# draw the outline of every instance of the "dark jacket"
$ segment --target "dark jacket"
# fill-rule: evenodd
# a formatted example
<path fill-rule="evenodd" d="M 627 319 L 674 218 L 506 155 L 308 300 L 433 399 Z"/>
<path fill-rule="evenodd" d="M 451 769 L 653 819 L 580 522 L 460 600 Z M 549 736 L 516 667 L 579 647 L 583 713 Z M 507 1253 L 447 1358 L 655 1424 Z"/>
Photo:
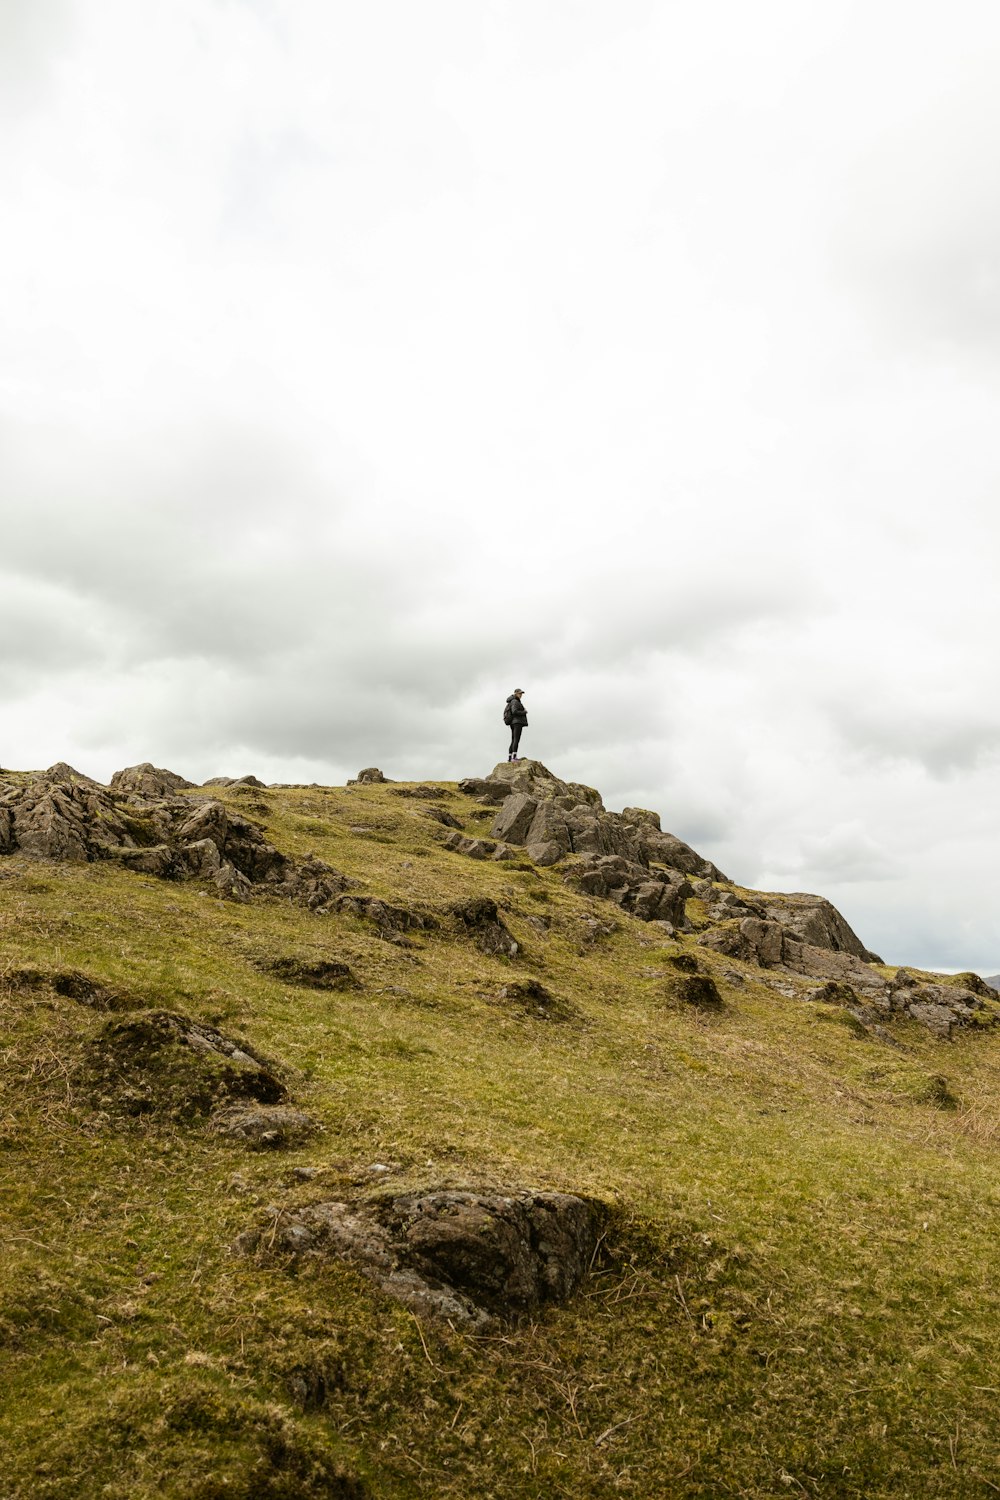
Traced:
<path fill-rule="evenodd" d="M 526 726 L 528 722 L 527 713 L 522 701 L 515 695 L 511 695 L 507 700 L 511 713 L 511 726 L 517 725 Z"/>

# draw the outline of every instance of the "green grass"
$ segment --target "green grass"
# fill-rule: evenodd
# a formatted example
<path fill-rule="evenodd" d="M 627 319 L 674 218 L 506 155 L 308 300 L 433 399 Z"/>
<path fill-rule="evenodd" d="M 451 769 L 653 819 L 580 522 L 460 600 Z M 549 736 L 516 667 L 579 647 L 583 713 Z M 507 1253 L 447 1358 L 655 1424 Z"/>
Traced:
<path fill-rule="evenodd" d="M 857 1031 L 844 1011 L 779 994 L 758 969 L 679 942 L 567 890 L 557 873 L 470 860 L 440 849 L 441 829 L 388 787 L 266 791 L 268 837 L 289 854 L 315 853 L 394 904 L 437 910 L 474 895 L 495 898 L 523 950 L 517 962 L 487 957 L 446 921 L 405 950 L 382 940 L 368 923 L 260 900 L 247 907 L 220 902 L 206 885 L 161 883 L 107 866 L 53 866 L 11 858 L 0 865 L 0 1170 L 4 1243 L 0 1306 L 0 1495 L 7 1499 L 369 1495 L 387 1500 L 579 1496 L 986 1496 L 1000 1491 L 994 1416 L 1000 1394 L 994 1265 L 1000 1224 L 996 1114 L 1000 1037 L 971 1033 L 942 1044 L 912 1022 L 895 1027 L 899 1049 Z M 477 1337 L 416 1319 L 344 1264 L 299 1270 L 232 1254 L 235 1238 L 276 1206 L 441 1183 L 531 1185 L 592 1193 L 609 1203 L 611 1224 L 596 1273 L 574 1300 L 531 1325 Z M 284 1067 L 292 1096 L 324 1126 L 309 1144 L 281 1154 L 251 1154 L 166 1111 L 131 1119 L 93 1088 L 87 1057 L 111 1015 L 13 975 L 32 966 L 48 975 L 81 970 L 127 1005 L 180 1010 L 242 1038 Z M 727 1004 L 716 1016 L 677 1005 L 666 957 L 684 946 L 716 980 Z M 332 992 L 283 983 L 260 964 L 277 956 L 346 961 L 361 987 Z M 535 977 L 562 1003 L 549 1020 L 501 998 L 504 984 Z M 452 787 L 442 805 L 478 835 L 490 821 Z M 614 916 L 618 930 L 590 944 L 583 918 Z"/>

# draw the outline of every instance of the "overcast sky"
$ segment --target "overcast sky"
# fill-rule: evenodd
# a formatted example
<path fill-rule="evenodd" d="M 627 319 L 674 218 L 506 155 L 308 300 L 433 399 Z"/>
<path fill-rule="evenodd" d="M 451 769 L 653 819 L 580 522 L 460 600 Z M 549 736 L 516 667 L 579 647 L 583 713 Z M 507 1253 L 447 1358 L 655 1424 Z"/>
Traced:
<path fill-rule="evenodd" d="M 997 640 L 1000 636 L 1000 6 L 976 0 L 421 0 L 0 0 L 0 763 L 26 769 L 65 759 L 98 778 L 145 758 L 199 780 L 217 772 L 335 783 L 374 763 L 395 779 L 481 775 L 506 754 L 502 700 L 522 686 L 531 722 L 521 747 L 563 776 L 599 786 L 609 807 L 642 803 L 743 884 L 827 894 L 887 961 L 1000 971 Z"/>

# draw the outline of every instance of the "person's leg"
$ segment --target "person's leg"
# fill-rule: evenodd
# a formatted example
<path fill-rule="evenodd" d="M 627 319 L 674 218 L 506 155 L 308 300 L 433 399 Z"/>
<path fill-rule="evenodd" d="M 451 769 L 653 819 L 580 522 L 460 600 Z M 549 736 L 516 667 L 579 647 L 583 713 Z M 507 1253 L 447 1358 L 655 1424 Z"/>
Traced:
<path fill-rule="evenodd" d="M 510 751 L 510 759 L 516 759 L 521 734 L 523 726 L 516 722 L 512 727 L 512 731 Z"/>

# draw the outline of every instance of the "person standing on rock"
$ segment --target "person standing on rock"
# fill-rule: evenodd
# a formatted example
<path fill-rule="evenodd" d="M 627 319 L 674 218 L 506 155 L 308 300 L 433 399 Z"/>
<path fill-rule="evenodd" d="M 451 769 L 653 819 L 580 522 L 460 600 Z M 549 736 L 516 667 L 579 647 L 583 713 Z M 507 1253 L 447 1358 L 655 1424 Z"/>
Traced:
<path fill-rule="evenodd" d="M 519 758 L 517 753 L 522 730 L 528 723 L 527 714 L 522 702 L 523 690 L 519 688 L 507 698 L 504 713 L 504 722 L 511 727 L 511 742 L 507 761 L 517 761 Z"/>

